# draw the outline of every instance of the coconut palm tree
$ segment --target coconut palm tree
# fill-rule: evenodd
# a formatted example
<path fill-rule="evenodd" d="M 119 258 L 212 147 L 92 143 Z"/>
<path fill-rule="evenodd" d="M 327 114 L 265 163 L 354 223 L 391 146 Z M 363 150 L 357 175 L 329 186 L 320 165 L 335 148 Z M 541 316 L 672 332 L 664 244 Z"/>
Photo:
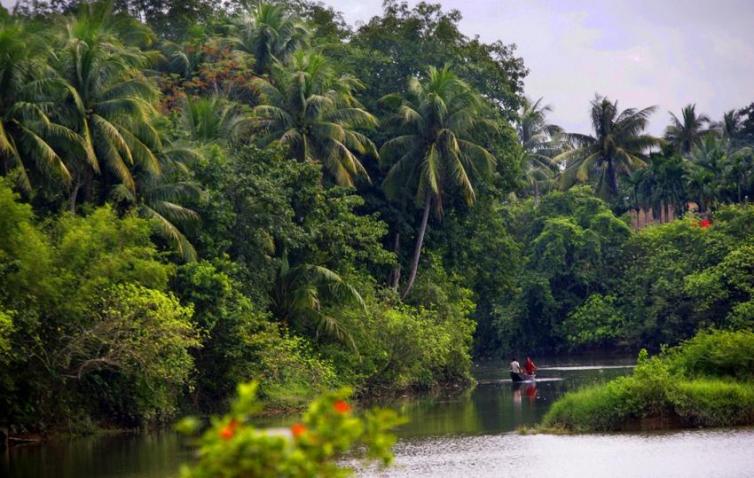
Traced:
<path fill-rule="evenodd" d="M 310 322 L 316 326 L 317 334 L 324 332 L 347 344 L 355 350 L 356 346 L 352 336 L 335 315 L 327 313 L 327 305 L 342 305 L 350 302 L 365 310 L 366 304 L 358 291 L 338 274 L 324 266 L 305 263 L 294 264 L 290 263 L 287 251 L 283 251 L 271 292 L 271 310 L 278 319 L 289 325 L 303 325 Z"/>
<path fill-rule="evenodd" d="M 533 190 L 535 197 L 539 197 L 542 187 L 551 182 L 559 170 L 558 165 L 553 159 L 563 148 L 564 144 L 560 139 L 564 130 L 558 126 L 546 122 L 546 114 L 552 111 L 551 105 L 542 105 L 542 97 L 534 102 L 525 97 L 516 122 L 518 135 L 523 149 L 521 161 L 527 182 Z"/>
<path fill-rule="evenodd" d="M 416 276 L 430 211 L 434 210 L 438 216 L 442 214 L 444 198 L 458 190 L 468 204 L 472 204 L 476 196 L 474 181 L 491 173 L 496 160 L 492 154 L 473 140 L 472 131 L 476 126 L 492 125 L 483 117 L 483 104 L 480 97 L 446 66 L 439 69 L 430 67 L 424 80 L 410 78 L 406 97 L 397 94 L 389 95 L 380 100 L 395 111 L 394 121 L 398 122 L 400 134 L 385 143 L 380 152 L 385 165 L 390 167 L 382 186 L 390 199 L 397 199 L 408 191 L 412 191 L 416 204 L 422 209 L 422 217 L 417 234 L 408 280 L 402 295 L 406 296 L 412 289 Z"/>
<path fill-rule="evenodd" d="M 688 154 L 695 145 L 697 145 L 703 136 L 711 130 L 704 127 L 709 124 L 710 120 L 708 116 L 703 114 L 697 115 L 695 110 L 696 104 L 689 104 L 682 109 L 680 120 L 674 113 L 670 112 L 671 120 L 671 124 L 666 128 L 665 139 L 676 148 L 677 151 L 684 155 Z"/>
<path fill-rule="evenodd" d="M 197 212 L 183 204 L 187 202 L 196 203 L 203 195 L 201 188 L 193 181 L 186 179 L 190 175 L 186 162 L 197 162 L 201 157 L 200 150 L 185 144 L 176 143 L 162 149 L 159 159 L 161 164 L 159 175 L 149 170 L 136 170 L 134 174 L 136 188 L 134 192 L 121 184 L 115 186 L 110 197 L 116 201 L 128 203 L 140 216 L 152 221 L 158 234 L 168 242 L 184 261 L 196 260 L 197 255 L 193 246 L 181 229 L 198 222 L 201 218 Z"/>
<path fill-rule="evenodd" d="M 722 175 L 722 168 L 726 155 L 725 145 L 719 140 L 711 136 L 704 139 L 692 148 L 686 164 L 686 174 L 689 193 L 699 206 L 702 213 L 714 207 L 719 195 L 717 177 Z"/>
<path fill-rule="evenodd" d="M 250 111 L 246 111 L 238 104 L 218 96 L 202 97 L 186 98 L 181 110 L 181 124 L 191 140 L 203 142 L 211 142 L 234 143 L 246 137 L 253 125 Z"/>
<path fill-rule="evenodd" d="M 644 166 L 648 149 L 660 143 L 658 139 L 643 133 L 648 123 L 648 117 L 656 110 L 654 106 L 639 110 L 630 108 L 619 112 L 617 101 L 613 103 L 605 97 L 597 95 L 591 103 L 591 116 L 594 135 L 575 134 L 571 133 L 566 136 L 573 143 L 573 148 L 556 156 L 555 161 L 565 164 L 565 169 L 561 175 L 561 187 L 569 187 L 577 181 L 583 182 L 596 176 L 596 190 L 603 198 L 614 197 L 618 191 L 618 175 L 626 175 Z"/>
<path fill-rule="evenodd" d="M 234 43 L 236 48 L 253 56 L 255 60 L 254 70 L 257 75 L 265 75 L 271 73 L 273 64 L 277 62 L 286 63 L 296 50 L 306 46 L 309 33 L 302 23 L 287 14 L 284 5 L 261 2 L 256 5 L 247 9 L 236 22 L 237 34 Z"/>
<path fill-rule="evenodd" d="M 725 112 L 721 121 L 713 125 L 713 128 L 718 132 L 722 139 L 733 142 L 739 139 L 741 127 L 741 115 L 739 111 L 734 110 L 730 110 Z"/>
<path fill-rule="evenodd" d="M 131 170 L 136 166 L 159 175 L 160 165 L 158 154 L 161 144 L 160 137 L 150 122 L 156 113 L 153 105 L 159 92 L 142 73 L 140 69 L 150 64 L 150 57 L 139 49 L 127 46 L 121 39 L 121 35 L 132 36 L 141 28 L 112 13 L 112 5 L 107 3 L 82 4 L 80 12 L 67 23 L 63 48 L 58 54 L 55 66 L 59 73 L 69 84 L 69 97 L 61 121 L 75 128 L 86 141 L 89 153 L 86 160 L 73 165 L 74 184 L 70 207 L 74 209 L 79 188 L 89 185 L 98 175 L 106 192 L 118 182 L 133 192 L 136 184 Z"/>
<path fill-rule="evenodd" d="M 26 193 L 30 193 L 32 188 L 30 174 L 35 173 L 39 176 L 66 184 L 70 183 L 71 173 L 66 161 L 66 153 L 71 152 L 86 157 L 83 139 L 69 128 L 50 119 L 51 106 L 61 100 L 66 84 L 47 66 L 48 48 L 39 35 L 29 32 L 16 21 L 0 21 L 0 166 L 5 174 L 12 175 L 17 186 Z"/>
<path fill-rule="evenodd" d="M 354 91 L 363 87 L 360 81 L 349 75 L 337 76 L 321 54 L 300 51 L 294 54 L 290 66 L 276 65 L 273 71 L 271 81 L 259 78 L 253 82 L 263 103 L 253 109 L 258 128 L 266 133 L 262 141 L 266 143 L 280 143 L 289 147 L 292 154 L 296 160 L 319 162 L 338 185 L 353 186 L 356 177 L 362 177 L 368 180 L 368 175 L 359 157 L 365 155 L 378 156 L 374 144 L 356 129 L 374 127 L 377 123 L 376 118 L 365 110 L 354 96 Z"/>

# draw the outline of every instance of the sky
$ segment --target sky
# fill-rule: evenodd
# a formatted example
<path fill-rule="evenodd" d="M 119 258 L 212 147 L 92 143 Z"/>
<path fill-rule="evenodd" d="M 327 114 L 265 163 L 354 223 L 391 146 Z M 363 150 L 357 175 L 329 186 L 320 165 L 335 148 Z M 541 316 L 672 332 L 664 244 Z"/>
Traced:
<path fill-rule="evenodd" d="M 726 110 L 742 107 L 754 102 L 754 0 L 449 0 L 440 2 L 447 9 L 459 9 L 464 16 L 459 28 L 467 35 L 479 35 L 482 40 L 515 43 L 530 72 L 525 81 L 525 94 L 535 99 L 541 97 L 554 109 L 549 120 L 573 132 L 590 132 L 589 103 L 597 92 L 619 102 L 621 108 L 657 105 L 658 109 L 651 119 L 650 132 L 660 135 L 669 121 L 669 110 L 678 114 L 685 104 L 696 103 L 697 109 L 718 120 Z M 349 23 L 367 20 L 381 11 L 381 0 L 325 0 L 327 4 L 342 12 Z"/>
<path fill-rule="evenodd" d="M 515 43 L 530 72 L 525 81 L 526 94 L 535 99 L 541 97 L 554 108 L 549 120 L 572 132 L 590 131 L 589 104 L 596 92 L 618 101 L 621 108 L 656 105 L 658 110 L 651 119 L 650 132 L 660 135 L 669 121 L 668 111 L 679 113 L 684 104 L 697 103 L 697 109 L 718 120 L 725 111 L 754 103 L 754 0 L 442 0 L 445 9 L 458 9 L 463 13 L 460 29 L 469 36 L 478 35 L 485 42 L 500 40 L 506 43 Z M 322 2 L 342 12 L 351 25 L 365 21 L 381 12 L 382 0 L 326 0 Z M 5 6 L 15 0 L 0 0 Z"/>

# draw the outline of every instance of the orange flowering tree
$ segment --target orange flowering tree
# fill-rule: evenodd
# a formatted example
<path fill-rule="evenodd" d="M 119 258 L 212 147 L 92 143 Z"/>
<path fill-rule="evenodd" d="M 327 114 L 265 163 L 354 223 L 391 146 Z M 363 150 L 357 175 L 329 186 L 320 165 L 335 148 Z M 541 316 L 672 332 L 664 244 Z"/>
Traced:
<path fill-rule="evenodd" d="M 357 416 L 348 401 L 352 391 L 346 388 L 326 394 L 312 402 L 301 420 L 285 430 L 255 428 L 250 419 L 262 409 L 256 397 L 257 382 L 239 385 L 237 398 L 228 415 L 212 419 L 209 428 L 198 438 L 198 453 L 196 461 L 183 467 L 182 478 L 286 477 L 295 478 L 311 477 L 334 478 L 350 476 L 353 470 L 338 461 L 347 453 L 349 458 L 356 457 L 388 465 L 393 458 L 392 449 L 396 439 L 390 430 L 403 422 L 393 410 L 373 409 Z M 179 423 L 179 430 L 193 435 L 200 426 L 199 420 L 188 418 Z"/>

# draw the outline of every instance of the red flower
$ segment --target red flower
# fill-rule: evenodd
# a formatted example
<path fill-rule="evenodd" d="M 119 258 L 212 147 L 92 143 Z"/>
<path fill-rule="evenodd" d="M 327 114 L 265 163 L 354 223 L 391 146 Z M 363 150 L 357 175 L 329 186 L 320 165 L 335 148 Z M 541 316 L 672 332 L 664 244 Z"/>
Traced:
<path fill-rule="evenodd" d="M 306 426 L 300 423 L 294 423 L 296 424 L 292 425 L 290 429 L 292 434 L 294 438 L 298 438 L 306 432 L 307 430 Z"/>
<path fill-rule="evenodd" d="M 711 222 L 709 219 L 705 218 L 706 219 L 702 219 L 699 223 L 699 227 L 703 229 L 705 229 L 711 226 L 712 223 Z"/>
<path fill-rule="evenodd" d="M 227 425 L 220 430 L 219 434 L 222 439 L 227 441 L 231 439 L 235 434 L 236 430 L 238 426 L 238 422 L 233 418 Z"/>
<path fill-rule="evenodd" d="M 334 403 L 333 407 L 337 413 L 342 414 L 343 414 L 347 413 L 351 411 L 351 406 L 346 402 L 342 400 L 339 400 Z"/>

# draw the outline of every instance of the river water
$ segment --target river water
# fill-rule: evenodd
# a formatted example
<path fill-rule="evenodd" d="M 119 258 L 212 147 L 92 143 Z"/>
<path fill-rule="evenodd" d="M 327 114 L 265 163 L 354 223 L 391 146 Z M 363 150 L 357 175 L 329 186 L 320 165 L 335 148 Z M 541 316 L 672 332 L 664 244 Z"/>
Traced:
<path fill-rule="evenodd" d="M 630 361 L 609 359 L 568 361 L 560 359 L 541 363 L 536 384 L 511 384 L 503 365 L 491 362 L 477 365 L 474 370 L 479 383 L 474 390 L 453 396 L 443 395 L 390 403 L 411 420 L 399 429 L 395 465 L 387 470 L 360 468 L 358 475 L 366 477 L 463 477 L 476 478 L 509 476 L 522 477 L 688 477 L 754 477 L 754 429 L 702 430 L 656 433 L 564 436 L 540 435 L 523 436 L 515 431 L 519 426 L 536 424 L 554 401 L 566 391 L 591 383 L 601 382 L 630 372 Z M 16 447 L 0 461 L 0 475 L 15 478 L 89 477 L 94 478 L 175 478 L 180 464 L 191 457 L 173 432 L 144 434 L 91 437 L 37 447 Z M 286 425 L 287 419 L 276 419 L 270 425 Z"/>

